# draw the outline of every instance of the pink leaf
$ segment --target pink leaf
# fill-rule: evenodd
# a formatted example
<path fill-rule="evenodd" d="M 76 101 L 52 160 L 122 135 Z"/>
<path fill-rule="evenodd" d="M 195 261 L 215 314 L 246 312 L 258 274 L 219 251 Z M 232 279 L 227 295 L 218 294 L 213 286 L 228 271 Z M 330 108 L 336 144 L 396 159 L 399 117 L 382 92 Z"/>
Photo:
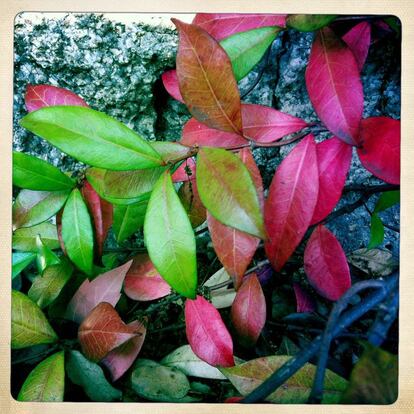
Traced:
<path fill-rule="evenodd" d="M 97 277 L 91 281 L 87 280 L 84 281 L 70 301 L 66 310 L 65 317 L 78 323 L 80 323 L 89 313 L 97 305 L 102 302 L 107 302 L 114 306 L 116 305 L 121 295 L 120 291 L 126 274 L 132 263 L 132 259 L 130 261 Z"/>
<path fill-rule="evenodd" d="M 133 321 L 126 326 L 133 328 L 134 332 L 139 336 L 134 337 L 118 347 L 109 352 L 105 358 L 101 362 L 109 371 L 112 381 L 118 380 L 131 366 L 137 357 L 145 340 L 146 330 L 145 326 L 140 321 Z"/>
<path fill-rule="evenodd" d="M 400 121 L 387 117 L 372 117 L 362 120 L 361 137 L 361 146 L 357 151 L 362 165 L 370 172 L 377 177 L 390 184 L 400 184 Z"/>
<path fill-rule="evenodd" d="M 351 50 L 353 53 L 356 59 L 359 71 L 361 71 L 363 67 L 368 54 L 369 49 L 371 40 L 371 25 L 367 22 L 361 22 L 348 31 L 342 38 Z"/>
<path fill-rule="evenodd" d="M 345 253 L 335 236 L 323 225 L 319 225 L 313 232 L 306 245 L 304 256 L 304 265 L 307 276 L 310 283 L 321 296 L 334 301 L 340 298 L 345 291 L 351 286 L 350 272 Z"/>
<path fill-rule="evenodd" d="M 244 346 L 253 346 L 257 341 L 266 321 L 266 301 L 259 281 L 256 274 L 254 273 L 244 281 L 237 293 L 231 308 L 231 315 L 232 321 L 241 342 Z"/>
<path fill-rule="evenodd" d="M 179 87 L 177 73 L 175 69 L 172 69 L 167 71 L 162 74 L 162 81 L 165 88 L 170 95 L 175 99 L 183 103 L 184 103 Z"/>
<path fill-rule="evenodd" d="M 269 143 L 278 140 L 286 135 L 291 134 L 300 130 L 307 126 L 307 123 L 301 119 L 266 106 L 250 104 L 242 104 L 243 130 L 243 134 L 245 137 L 257 142 L 264 143 Z"/>
<path fill-rule="evenodd" d="M 225 132 L 211 128 L 193 118 L 191 118 L 184 126 L 182 133 L 181 144 L 189 146 L 195 146 L 193 145 L 204 146 L 220 147 L 224 148 L 243 146 L 249 142 L 237 133 Z"/>
<path fill-rule="evenodd" d="M 192 350 L 198 357 L 213 366 L 227 367 L 234 366 L 233 347 L 232 339 L 224 323 L 221 318 L 220 314 L 214 306 L 201 296 L 197 296 L 195 300 L 186 299 L 185 305 L 186 335 Z"/>
<path fill-rule="evenodd" d="M 325 28 L 319 31 L 314 41 L 305 75 L 306 84 L 310 99 L 315 110 L 319 117 L 331 132 L 348 144 L 354 145 L 358 144 L 360 122 L 363 109 L 363 91 L 356 60 L 352 52 L 344 42 L 329 28 Z"/>
<path fill-rule="evenodd" d="M 146 301 L 158 299 L 171 293 L 171 289 L 167 282 L 159 275 L 147 254 L 140 254 L 135 256 L 125 278 L 124 287 L 125 294 L 133 300 Z"/>
<path fill-rule="evenodd" d="M 195 158 L 192 157 L 185 160 L 177 169 L 172 175 L 172 178 L 173 182 L 183 182 L 195 179 L 196 175 L 196 165 Z M 187 172 L 188 168 L 191 172 L 190 176 Z"/>
<path fill-rule="evenodd" d="M 103 246 L 108 232 L 113 222 L 113 205 L 102 199 L 89 183 L 85 180 L 82 187 L 82 195 L 86 203 L 93 221 L 98 256 L 101 257 L 103 252 Z"/>
<path fill-rule="evenodd" d="M 315 141 L 312 135 L 308 135 L 294 148 L 282 162 L 278 168 L 270 186 L 268 198 L 265 203 L 264 214 L 265 225 L 268 236 L 265 246 L 266 254 L 276 271 L 280 271 L 300 242 L 306 231 L 311 221 L 318 196 L 319 183 Z"/>
<path fill-rule="evenodd" d="M 315 310 L 315 304 L 311 296 L 301 287 L 299 283 L 293 283 L 293 286 L 296 299 L 297 306 L 297 310 L 295 310 L 299 313 L 312 312 Z"/>
<path fill-rule="evenodd" d="M 218 41 L 236 33 L 251 30 L 257 28 L 269 26 L 274 26 L 285 27 L 286 23 L 286 15 L 280 14 L 259 14 L 217 13 L 198 13 L 193 20 L 193 23 L 201 27 L 205 30 Z"/>
<path fill-rule="evenodd" d="M 311 222 L 313 224 L 320 222 L 331 212 L 338 202 L 341 196 L 342 192 L 351 163 L 352 155 L 352 147 L 346 144 L 338 138 L 334 137 L 321 142 L 316 145 L 317 158 L 319 174 L 319 190 L 318 199 Z"/>
<path fill-rule="evenodd" d="M 240 396 L 234 396 L 232 397 L 226 398 L 224 401 L 224 403 L 238 403 L 244 398 Z"/>
<path fill-rule="evenodd" d="M 25 102 L 28 112 L 31 112 L 47 106 L 65 105 L 78 106 L 88 106 L 84 100 L 69 90 L 49 85 L 28 85 L 26 91 L 25 98 Z"/>

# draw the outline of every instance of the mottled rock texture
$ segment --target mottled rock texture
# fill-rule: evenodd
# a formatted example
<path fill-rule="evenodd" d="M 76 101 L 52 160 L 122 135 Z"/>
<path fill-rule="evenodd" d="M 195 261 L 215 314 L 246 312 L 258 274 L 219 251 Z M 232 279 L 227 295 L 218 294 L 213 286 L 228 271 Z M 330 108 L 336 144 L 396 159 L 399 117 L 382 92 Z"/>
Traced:
<path fill-rule="evenodd" d="M 79 170 L 82 166 L 50 145 L 19 127 L 18 121 L 25 113 L 23 96 L 27 84 L 45 83 L 67 88 L 82 96 L 93 108 L 105 112 L 123 122 L 149 140 L 178 140 L 183 126 L 189 117 L 186 107 L 168 96 L 159 78 L 164 71 L 175 66 L 175 57 L 178 38 L 175 31 L 164 27 L 135 24 L 126 25 L 107 20 L 101 16 L 84 14 L 60 19 L 45 20 L 38 25 L 24 19 L 24 15 L 16 19 L 15 50 L 14 147 L 18 150 L 34 154 L 65 170 Z M 318 121 L 309 100 L 304 81 L 304 74 L 313 37 L 313 33 L 303 33 L 289 30 L 281 33 L 263 60 L 240 84 L 241 94 L 246 94 L 259 76 L 261 81 L 244 97 L 245 101 L 268 105 L 309 121 Z M 391 35 L 383 38 L 372 44 L 368 58 L 362 73 L 365 98 L 364 117 L 382 115 L 400 118 L 400 42 Z M 341 241 L 347 252 L 366 246 L 369 239 L 369 215 L 364 206 L 351 213 L 338 218 L 329 225 Z M 291 148 L 284 147 L 280 149 L 255 149 L 255 156 L 267 187 L 277 166 Z M 379 182 L 360 166 L 359 160 L 355 156 L 347 184 L 373 184 Z M 385 246 L 398 253 L 398 233 L 386 229 Z M 397 206 L 383 213 L 386 222 L 395 225 L 399 223 L 399 210 Z M 350 194 L 345 196 L 341 204 L 353 201 L 358 195 Z M 373 208 L 375 197 L 371 197 L 367 207 Z M 320 133 L 317 139 L 327 136 Z M 345 28 L 338 26 L 339 32 Z"/>

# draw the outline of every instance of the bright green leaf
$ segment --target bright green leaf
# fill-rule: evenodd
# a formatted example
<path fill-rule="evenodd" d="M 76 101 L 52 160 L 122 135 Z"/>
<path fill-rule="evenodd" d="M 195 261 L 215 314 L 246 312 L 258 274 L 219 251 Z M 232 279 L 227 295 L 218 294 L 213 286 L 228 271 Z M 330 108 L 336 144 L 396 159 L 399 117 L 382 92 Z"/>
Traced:
<path fill-rule="evenodd" d="M 12 279 L 13 279 L 17 276 L 28 266 L 29 266 L 36 257 L 36 253 L 26 252 L 17 252 L 12 254 Z"/>
<path fill-rule="evenodd" d="M 370 232 L 371 230 L 369 245 L 368 243 L 367 249 L 371 249 L 378 246 L 383 243 L 384 237 L 384 226 L 378 214 L 372 214 L 371 219 L 371 223 Z"/>
<path fill-rule="evenodd" d="M 107 115 L 87 107 L 73 106 L 49 106 L 30 113 L 21 120 L 20 124 L 28 130 L 45 139 L 62 151 L 85 163 L 98 167 L 116 170 L 147 169 L 162 165 L 163 162 L 160 155 L 141 137 L 122 123 Z"/>
<path fill-rule="evenodd" d="M 173 185 L 170 173 L 166 171 L 159 179 L 155 185 L 148 204 L 144 225 L 144 239 L 151 260 L 159 273 L 174 290 L 187 297 L 195 298 L 196 294 L 197 280 L 196 247 L 194 232 L 185 210 L 181 203 Z"/>
<path fill-rule="evenodd" d="M 19 349 L 39 344 L 52 343 L 59 339 L 43 313 L 39 307 L 31 300 L 27 296 L 20 292 L 12 290 L 12 309 L 11 316 L 12 320 L 11 333 L 11 345 L 12 349 Z"/>
<path fill-rule="evenodd" d="M 56 226 L 48 222 L 45 222 L 38 225 L 28 228 L 22 228 L 17 230 L 13 233 L 12 240 L 12 245 L 13 249 L 21 251 L 33 252 L 37 252 L 36 238 L 39 234 L 42 240 L 45 245 L 51 249 L 56 249 L 60 247 Z"/>
<path fill-rule="evenodd" d="M 64 359 L 64 352 L 62 351 L 50 356 L 37 365 L 30 373 L 24 383 L 18 395 L 18 401 L 39 402 L 62 402 L 64 397 L 65 374 Z"/>
<path fill-rule="evenodd" d="M 48 267 L 60 263 L 60 259 L 48 246 L 44 244 L 39 234 L 36 238 L 37 252 L 37 256 L 36 258 L 37 262 L 37 266 L 40 273 L 44 271 Z"/>
<path fill-rule="evenodd" d="M 113 229 L 118 243 L 122 242 L 143 227 L 148 201 L 145 200 L 140 202 L 128 205 L 114 205 L 113 225 Z"/>
<path fill-rule="evenodd" d="M 220 42 L 220 43 L 230 58 L 235 78 L 238 81 L 248 74 L 252 69 L 261 59 L 268 48 L 275 39 L 277 35 L 282 29 L 278 27 L 264 27 L 242 32 L 240 32 L 226 38 Z"/>
<path fill-rule="evenodd" d="M 391 207 L 396 204 L 400 203 L 400 191 L 398 190 L 396 191 L 391 191 L 383 192 L 379 198 L 376 204 L 374 211 L 374 213 L 378 213 L 383 211 Z"/>
<path fill-rule="evenodd" d="M 63 173 L 57 168 L 45 161 L 23 153 L 13 151 L 13 185 L 23 188 L 32 190 L 51 191 L 67 190 L 72 188 L 76 185 L 75 181 Z"/>
<path fill-rule="evenodd" d="M 61 263 L 48 266 L 44 271 L 42 275 L 37 276 L 28 292 L 29 298 L 36 302 L 40 308 L 44 308 L 53 302 L 59 295 L 63 288 L 69 280 L 73 271 L 73 267 L 67 259 L 63 258 Z"/>
<path fill-rule="evenodd" d="M 75 188 L 72 192 L 65 206 L 62 217 L 62 236 L 67 253 L 70 259 L 74 262 L 77 267 L 88 275 L 92 274 L 93 266 L 93 247 L 94 241 L 92 225 L 88 210 L 79 190 Z"/>
<path fill-rule="evenodd" d="M 301 31 L 306 32 L 310 31 L 314 31 L 326 26 L 334 20 L 338 15 L 332 15 L 326 14 L 322 15 L 314 14 L 292 14 L 288 16 L 286 23 L 288 27 Z"/>
<path fill-rule="evenodd" d="M 263 220 L 256 188 L 249 172 L 247 168 L 239 157 L 223 149 L 205 147 L 200 149 L 197 159 L 197 175 L 196 175 L 198 191 L 201 199 L 204 205 L 211 214 L 218 220 L 226 225 L 260 238 L 265 238 L 265 234 Z"/>
<path fill-rule="evenodd" d="M 63 206 L 69 196 L 70 190 L 48 192 L 42 191 L 22 190 L 18 195 L 13 205 L 13 228 L 31 227 L 47 220 L 56 214 Z"/>
<path fill-rule="evenodd" d="M 243 396 L 247 395 L 267 379 L 272 374 L 291 358 L 287 356 L 269 356 L 251 360 L 245 363 L 229 368 L 220 368 L 220 370 Z M 268 402 L 283 404 L 304 404 L 307 400 L 312 387 L 316 367 L 310 363 L 306 364 L 284 384 L 266 398 Z M 335 404 L 339 402 L 342 393 L 345 389 L 347 385 L 347 381 L 331 371 L 327 370 L 325 376 L 323 403 Z"/>
<path fill-rule="evenodd" d="M 82 387 L 85 392 L 92 401 L 101 402 L 107 402 L 120 400 L 122 397 L 122 392 L 111 385 L 107 380 L 101 367 L 97 364 L 90 361 L 86 358 L 78 351 L 73 350 L 68 353 L 66 366 L 67 374 L 72 382 Z"/>

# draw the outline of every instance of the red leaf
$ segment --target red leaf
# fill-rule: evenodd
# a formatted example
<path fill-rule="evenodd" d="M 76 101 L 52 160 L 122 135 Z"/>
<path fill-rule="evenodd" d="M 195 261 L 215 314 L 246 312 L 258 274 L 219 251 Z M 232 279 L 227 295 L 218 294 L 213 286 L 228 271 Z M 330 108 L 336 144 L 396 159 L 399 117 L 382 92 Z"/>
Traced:
<path fill-rule="evenodd" d="M 372 117 L 362 120 L 361 137 L 361 147 L 357 151 L 362 165 L 370 172 L 377 177 L 390 184 L 400 184 L 400 121 L 387 117 Z"/>
<path fill-rule="evenodd" d="M 244 346 L 253 346 L 257 341 L 266 321 L 266 301 L 259 281 L 256 274 L 254 273 L 244 281 L 237 293 L 231 308 L 231 315 L 232 321 L 241 342 Z"/>
<path fill-rule="evenodd" d="M 295 249 L 300 242 L 308 227 L 312 218 L 318 195 L 319 184 L 315 142 L 312 135 L 308 135 L 296 146 L 282 162 L 278 168 L 270 186 L 268 198 L 265 203 L 264 216 L 266 230 L 269 238 L 265 243 L 266 254 L 276 271 L 280 271 Z"/>
<path fill-rule="evenodd" d="M 188 181 L 194 179 L 196 175 L 196 165 L 195 158 L 192 157 L 185 160 L 175 171 L 172 175 L 172 178 L 173 182 L 183 182 Z M 191 171 L 191 175 L 190 176 L 187 172 L 187 168 Z"/>
<path fill-rule="evenodd" d="M 172 69 L 167 71 L 162 74 L 162 81 L 165 88 L 170 95 L 175 99 L 183 103 L 184 103 L 179 87 L 177 73 L 175 69 Z"/>
<path fill-rule="evenodd" d="M 139 335 L 138 329 L 134 324 L 126 325 L 121 319 L 112 305 L 103 301 L 97 305 L 88 315 L 79 327 L 78 336 L 82 351 L 87 358 L 94 361 L 98 361 L 105 357 L 109 352 L 135 337 Z"/>
<path fill-rule="evenodd" d="M 178 191 L 178 195 L 182 204 L 186 211 L 191 223 L 193 228 L 195 228 L 199 226 L 206 221 L 207 217 L 207 211 L 202 202 L 199 195 L 196 180 L 192 178 L 191 180 L 184 182 Z"/>
<path fill-rule="evenodd" d="M 253 257 L 260 242 L 258 238 L 225 225 L 214 218 L 211 214 L 207 214 L 208 224 L 213 246 L 218 257 L 228 273 L 232 276 L 234 285 L 236 290 L 240 287 L 245 272 Z M 249 148 L 244 148 L 238 154 L 248 169 L 258 192 L 259 202 L 262 208 L 264 200 L 262 178 Z"/>
<path fill-rule="evenodd" d="M 98 256 L 101 257 L 103 252 L 103 246 L 108 232 L 113 222 L 113 205 L 102 199 L 89 183 L 85 180 L 82 187 L 82 195 L 86 203 L 93 221 Z"/>
<path fill-rule="evenodd" d="M 91 310 L 101 302 L 107 302 L 114 306 L 116 305 L 121 295 L 120 291 L 126 274 L 132 263 L 131 259 L 130 261 L 97 277 L 91 281 L 87 280 L 84 281 L 70 301 L 66 309 L 65 317 L 78 323 L 79 323 L 88 315 Z"/>
<path fill-rule="evenodd" d="M 224 400 L 224 403 L 236 403 L 240 402 L 243 398 L 244 397 L 235 396 L 234 397 L 230 397 Z"/>
<path fill-rule="evenodd" d="M 311 222 L 311 225 L 321 221 L 331 212 L 338 202 L 341 196 L 342 192 L 351 163 L 352 157 L 352 147 L 335 137 L 321 142 L 316 145 L 317 158 L 319 174 L 319 190 L 318 199 Z"/>
<path fill-rule="evenodd" d="M 140 351 L 145 340 L 146 330 L 145 326 L 140 321 L 133 321 L 126 326 L 130 327 L 139 335 L 124 343 L 117 348 L 113 349 L 101 362 L 106 366 L 110 373 L 112 381 L 115 381 L 121 377 L 132 365 Z"/>
<path fill-rule="evenodd" d="M 257 142 L 263 143 L 267 143 L 275 141 L 287 135 L 298 131 L 307 126 L 307 123 L 301 119 L 266 106 L 250 104 L 242 104 L 243 129 L 243 133 L 245 137 Z"/>
<path fill-rule="evenodd" d="M 356 59 L 359 71 L 361 71 L 363 67 L 368 54 L 369 49 L 371 41 L 371 25 L 367 22 L 361 22 L 348 31 L 342 38 L 351 50 L 353 53 Z"/>
<path fill-rule="evenodd" d="M 360 122 L 363 109 L 363 91 L 356 60 L 352 52 L 344 42 L 334 34 L 330 28 L 326 27 L 318 32 L 312 47 L 308 65 L 305 75 L 306 84 L 310 99 L 315 110 L 319 117 L 331 132 L 348 144 L 354 145 L 358 144 Z"/>
<path fill-rule="evenodd" d="M 198 13 L 193 20 L 193 24 L 200 26 L 218 41 L 236 33 L 251 30 L 257 28 L 269 26 L 274 26 L 285 27 L 286 23 L 286 15 L 280 14 L 258 14 L 216 13 Z"/>
<path fill-rule="evenodd" d="M 182 133 L 182 137 L 180 141 L 182 145 L 192 146 L 196 145 L 201 146 L 207 146 L 227 148 L 238 147 L 246 144 L 249 142 L 240 135 L 235 133 L 219 131 L 219 130 L 211 128 L 193 118 L 191 118 L 184 126 Z"/>
<path fill-rule="evenodd" d="M 184 23 L 176 19 L 172 19 L 179 32 L 179 46 L 176 61 L 177 75 L 182 96 L 191 114 L 197 119 L 210 127 L 228 132 L 241 133 L 242 125 L 241 106 L 238 86 L 233 74 L 231 61 L 222 47 L 211 36 L 198 26 Z"/>
<path fill-rule="evenodd" d="M 195 300 L 186 299 L 185 305 L 186 335 L 192 350 L 198 357 L 213 366 L 227 367 L 234 366 L 233 347 L 233 343 L 230 335 L 224 323 L 221 318 L 220 314 L 214 306 L 201 296 L 197 296 Z"/>
<path fill-rule="evenodd" d="M 125 294 L 133 300 L 142 301 L 148 301 L 157 299 L 165 296 L 171 293 L 171 288 L 163 278 L 159 275 L 147 254 L 139 254 L 134 257 L 132 264 L 125 277 L 124 288 Z"/>
<path fill-rule="evenodd" d="M 297 310 L 295 310 L 299 313 L 312 312 L 315 310 L 315 304 L 311 296 L 303 289 L 302 288 L 299 283 L 293 283 L 293 286 L 296 299 L 297 306 Z"/>
<path fill-rule="evenodd" d="M 31 112 L 47 106 L 63 105 L 80 106 L 88 106 L 84 100 L 69 90 L 49 85 L 29 85 L 27 87 L 25 97 L 25 104 L 28 112 Z"/>
<path fill-rule="evenodd" d="M 307 276 L 310 283 L 321 296 L 334 301 L 340 298 L 345 291 L 351 286 L 350 272 L 345 253 L 335 236 L 323 225 L 319 225 L 313 232 L 306 245 L 304 256 L 304 265 Z"/>

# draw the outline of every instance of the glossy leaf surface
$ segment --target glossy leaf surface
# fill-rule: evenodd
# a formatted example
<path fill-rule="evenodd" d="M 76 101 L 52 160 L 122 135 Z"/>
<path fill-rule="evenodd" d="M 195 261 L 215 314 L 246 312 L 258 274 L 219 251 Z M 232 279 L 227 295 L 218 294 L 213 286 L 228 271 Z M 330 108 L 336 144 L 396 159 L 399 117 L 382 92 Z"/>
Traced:
<path fill-rule="evenodd" d="M 233 348 L 233 343 L 230 335 L 219 313 L 214 306 L 201 296 L 197 296 L 196 300 L 191 300 L 187 299 L 185 303 L 185 311 L 186 333 L 188 341 L 194 353 L 201 359 L 213 366 L 229 367 L 234 365 Z"/>
<path fill-rule="evenodd" d="M 198 26 L 182 22 L 176 19 L 172 19 L 179 32 L 179 46 L 176 61 L 178 82 L 180 90 L 185 103 L 193 116 L 210 127 L 229 132 L 240 133 L 242 128 L 241 108 L 240 97 L 236 81 L 233 74 L 230 60 L 223 48 L 214 39 Z"/>
<path fill-rule="evenodd" d="M 197 281 L 196 246 L 194 233 L 186 212 L 174 188 L 169 172 L 165 172 L 156 183 L 149 201 L 144 224 L 144 234 L 145 244 L 152 262 L 159 273 L 174 290 L 187 297 L 194 298 L 196 293 Z"/>
<path fill-rule="evenodd" d="M 62 351 L 50 356 L 38 364 L 30 373 L 23 384 L 17 398 L 18 401 L 39 402 L 62 402 L 64 397 L 65 376 L 64 357 L 64 352 Z"/>
<path fill-rule="evenodd" d="M 369 49 L 371 41 L 371 27 L 369 22 L 364 21 L 357 24 L 345 34 L 342 38 L 351 50 L 355 57 L 357 62 L 358 68 L 361 72 L 368 54 Z"/>
<path fill-rule="evenodd" d="M 315 141 L 312 135 L 308 135 L 287 155 L 277 169 L 270 186 L 268 198 L 265 203 L 264 213 L 266 230 L 269 238 L 265 243 L 266 254 L 276 271 L 280 271 L 294 251 L 304 235 L 311 221 L 318 196 L 319 183 Z"/>
<path fill-rule="evenodd" d="M 396 204 L 400 203 L 400 193 L 399 189 L 394 191 L 389 191 L 383 192 L 378 200 L 374 209 L 374 213 L 378 213 L 383 211 L 391 207 Z"/>
<path fill-rule="evenodd" d="M 243 282 L 237 293 L 231 309 L 231 316 L 232 322 L 235 328 L 241 344 L 248 347 L 253 346 L 257 341 L 266 321 L 266 301 L 259 281 L 256 274 L 254 273 L 248 276 Z"/>
<path fill-rule="evenodd" d="M 339 242 L 333 234 L 323 225 L 319 225 L 313 232 L 306 245 L 304 256 L 304 265 L 306 274 L 310 283 L 321 296 L 334 301 L 339 299 L 351 285 L 351 281 L 349 268 L 345 254 Z"/>
<path fill-rule="evenodd" d="M 175 99 L 183 103 L 184 103 L 184 101 L 179 88 L 177 73 L 175 69 L 170 69 L 172 70 L 165 71 L 162 75 L 162 81 L 165 88 L 170 95 Z"/>
<path fill-rule="evenodd" d="M 12 279 L 13 279 L 21 273 L 25 268 L 31 264 L 36 257 L 35 253 L 29 252 L 16 252 L 12 253 Z"/>
<path fill-rule="evenodd" d="M 197 184 L 200 197 L 204 205 L 212 216 L 222 223 L 260 238 L 265 238 L 262 213 L 260 207 L 258 195 L 252 178 L 247 168 L 240 159 L 235 155 L 222 149 L 212 148 L 201 148 L 198 154 L 197 161 Z"/>
<path fill-rule="evenodd" d="M 334 137 L 317 144 L 316 149 L 319 177 L 319 190 L 318 199 L 316 204 L 311 222 L 313 224 L 320 222 L 334 209 L 340 199 L 342 192 L 351 163 L 352 157 L 352 147 L 346 144 L 338 138 Z"/>
<path fill-rule="evenodd" d="M 115 234 L 118 243 L 122 242 L 142 228 L 144 224 L 145 215 L 148 203 L 147 199 L 133 204 L 125 205 L 114 205 L 113 216 L 113 230 Z"/>
<path fill-rule="evenodd" d="M 333 21 L 336 17 L 336 15 L 322 14 L 292 14 L 287 16 L 286 23 L 287 26 L 296 30 L 305 32 L 317 30 L 326 26 Z"/>
<path fill-rule="evenodd" d="M 26 189 L 41 191 L 54 191 L 67 190 L 73 188 L 75 185 L 75 181 L 63 173 L 57 168 L 43 160 L 21 152 L 13 151 L 13 185 Z"/>
<path fill-rule="evenodd" d="M 42 108 L 25 116 L 20 122 L 23 127 L 45 139 L 62 151 L 82 162 L 98 167 L 117 170 L 140 169 L 152 168 L 161 165 L 163 162 L 160 155 L 142 138 L 123 124 L 106 114 L 88 108 L 75 106 L 66 107 L 57 106 Z"/>
<path fill-rule="evenodd" d="M 22 293 L 14 290 L 12 290 L 11 329 L 11 345 L 12 349 L 18 349 L 40 344 L 44 344 L 56 342 L 58 338 L 56 334 L 41 310 L 32 300 Z"/>
<path fill-rule="evenodd" d="M 378 214 L 372 214 L 371 216 L 370 231 L 370 239 L 367 248 L 371 249 L 380 245 L 381 245 L 384 239 L 384 233 L 385 231 L 384 226 Z"/>
<path fill-rule="evenodd" d="M 357 149 L 358 155 L 363 166 L 374 175 L 382 180 L 391 184 L 400 184 L 400 121 L 387 117 L 372 117 L 363 120 L 361 124 L 361 147 Z"/>
<path fill-rule="evenodd" d="M 59 248 L 59 243 L 56 226 L 48 222 L 45 222 L 38 225 L 28 228 L 23 228 L 16 230 L 13 234 L 12 241 L 12 245 L 13 249 L 21 251 L 33 252 L 37 252 L 36 238 L 39 234 L 42 241 L 45 245 L 51 249 L 55 249 Z"/>
<path fill-rule="evenodd" d="M 39 234 L 36 238 L 37 252 L 36 261 L 39 272 L 43 272 L 46 268 L 52 265 L 58 264 L 60 263 L 60 259 L 48 246 L 44 244 Z"/>
<path fill-rule="evenodd" d="M 352 52 L 344 42 L 329 28 L 325 28 L 319 31 L 313 43 L 307 68 L 305 74 L 306 85 L 310 99 L 315 110 L 320 119 L 333 134 L 347 143 L 353 145 L 359 145 L 359 131 L 363 108 L 363 94 L 362 85 L 356 60 Z"/>

